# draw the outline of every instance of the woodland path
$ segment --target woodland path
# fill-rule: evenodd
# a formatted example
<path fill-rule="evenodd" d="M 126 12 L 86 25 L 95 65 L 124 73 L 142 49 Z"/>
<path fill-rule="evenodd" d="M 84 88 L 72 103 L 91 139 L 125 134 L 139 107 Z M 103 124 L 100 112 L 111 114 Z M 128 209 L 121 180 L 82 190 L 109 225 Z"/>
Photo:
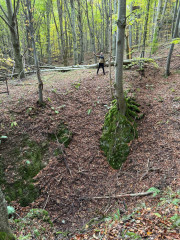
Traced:
<path fill-rule="evenodd" d="M 78 228 L 82 228 L 84 224 L 94 217 L 102 217 L 118 207 L 123 208 L 125 203 L 129 208 L 138 202 L 140 198 L 127 198 L 116 200 L 112 199 L 106 200 L 82 200 L 81 197 L 88 197 L 141 192 L 147 191 L 151 187 L 162 189 L 169 185 L 176 190 L 179 186 L 180 164 L 179 160 L 180 152 L 180 98 L 180 73 L 174 73 L 168 78 L 164 78 L 161 70 L 155 69 L 152 65 L 145 69 L 145 77 L 141 78 L 136 70 L 125 71 L 125 88 L 141 105 L 141 110 L 145 113 L 145 117 L 138 122 L 138 138 L 131 143 L 131 151 L 127 160 L 119 171 L 113 170 L 108 164 L 99 147 L 99 139 L 101 135 L 104 118 L 110 104 L 110 98 L 108 74 L 96 76 L 95 70 L 74 71 L 69 73 L 52 73 L 44 75 L 45 87 L 44 95 L 47 104 L 44 109 L 38 109 L 38 116 L 35 121 L 25 114 L 29 106 L 39 107 L 35 104 L 36 89 L 35 78 L 30 77 L 20 86 L 10 86 L 11 95 L 1 98 L 1 110 L 4 116 L 1 122 L 6 123 L 10 117 L 9 109 L 20 113 L 16 116 L 19 128 L 9 140 L 11 144 L 15 143 L 15 134 L 29 133 L 37 142 L 46 139 L 48 133 L 54 131 L 61 120 L 67 123 L 68 127 L 73 134 L 72 140 L 65 151 L 67 162 L 72 175 L 69 174 L 61 158 L 53 156 L 53 151 L 57 146 L 56 142 L 50 145 L 48 153 L 45 157 L 49 160 L 49 164 L 40 172 L 36 178 L 41 189 L 41 195 L 30 207 L 45 207 L 50 213 L 52 220 L 57 227 L 65 231 L 72 231 Z M 55 114 L 51 107 L 52 106 L 56 109 L 60 106 L 59 114 Z M 145 202 L 151 201 L 151 197 L 144 197 Z M 16 204 L 17 209 L 21 212 L 22 208 Z M 19 99 L 19 104 L 14 103 Z"/>

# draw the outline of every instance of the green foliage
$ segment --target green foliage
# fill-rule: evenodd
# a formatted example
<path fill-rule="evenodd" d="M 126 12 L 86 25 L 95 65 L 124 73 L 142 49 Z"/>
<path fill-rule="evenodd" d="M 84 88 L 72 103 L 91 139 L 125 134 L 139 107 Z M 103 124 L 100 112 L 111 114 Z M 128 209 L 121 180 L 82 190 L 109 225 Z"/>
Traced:
<path fill-rule="evenodd" d="M 137 132 L 135 126 L 130 122 L 135 118 L 133 117 L 137 117 L 137 113 L 135 112 L 139 112 L 139 111 L 138 107 L 134 104 L 134 102 L 129 99 L 126 99 L 127 103 L 127 107 L 126 116 L 121 115 L 118 110 L 116 100 L 112 101 L 112 106 L 108 113 L 106 115 L 104 124 L 103 129 L 103 133 L 101 137 L 100 142 L 101 148 L 104 152 L 110 165 L 115 169 L 119 169 L 124 161 L 125 161 L 129 153 L 129 148 L 128 143 L 133 140 L 137 136 Z"/>
<path fill-rule="evenodd" d="M 0 240 L 15 240 L 15 239 L 14 235 L 10 234 L 11 233 L 0 232 Z"/>
<path fill-rule="evenodd" d="M 152 187 L 146 192 L 153 192 L 153 197 L 157 196 L 160 192 L 160 190 L 154 187 Z"/>
<path fill-rule="evenodd" d="M 43 209 L 31 209 L 27 215 L 26 214 L 26 218 L 30 219 L 34 219 L 35 218 L 43 220 L 43 221 L 51 223 L 49 215 L 47 211 Z"/>
<path fill-rule="evenodd" d="M 173 44 L 179 44 L 180 42 L 180 38 L 177 38 L 173 39 L 174 40 L 170 43 Z"/>
<path fill-rule="evenodd" d="M 47 149 L 47 145 L 41 144 L 37 144 L 36 142 L 29 140 L 27 136 L 24 136 L 22 140 L 19 145 L 15 146 L 9 153 L 12 159 L 12 165 L 15 169 L 16 174 L 13 180 L 13 184 L 9 183 L 6 179 L 4 172 L 4 158 L 0 155 L 0 183 L 4 185 L 6 198 L 7 202 L 18 200 L 22 206 L 26 206 L 30 203 L 34 201 L 39 195 L 39 189 L 34 186 L 34 182 L 33 177 L 37 175 L 37 174 L 44 166 L 43 161 L 42 163 L 43 156 Z"/>
<path fill-rule="evenodd" d="M 89 116 L 92 111 L 92 109 L 88 109 L 87 113 Z"/>
<path fill-rule="evenodd" d="M 76 87 L 74 88 L 78 90 L 80 87 L 81 83 L 79 82 L 74 83 L 73 86 Z"/>
<path fill-rule="evenodd" d="M 8 215 L 12 215 L 16 212 L 15 211 L 14 207 L 10 206 L 7 206 L 7 209 Z"/>
<path fill-rule="evenodd" d="M 72 133 L 68 130 L 67 125 L 62 122 L 61 122 L 58 127 L 57 133 L 53 133 L 49 134 L 49 139 L 55 141 L 59 140 L 57 141 L 60 143 L 65 145 L 63 146 L 67 147 L 69 144 L 72 138 Z"/>
<path fill-rule="evenodd" d="M 176 214 L 175 215 L 171 217 L 171 220 L 173 224 L 173 227 L 180 227 L 180 215 Z"/>

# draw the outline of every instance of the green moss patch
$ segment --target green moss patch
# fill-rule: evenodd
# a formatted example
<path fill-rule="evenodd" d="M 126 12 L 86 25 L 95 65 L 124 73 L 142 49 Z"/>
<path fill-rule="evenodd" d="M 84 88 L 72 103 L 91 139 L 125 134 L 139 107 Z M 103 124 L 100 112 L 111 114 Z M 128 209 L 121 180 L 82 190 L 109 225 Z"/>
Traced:
<path fill-rule="evenodd" d="M 125 161 L 129 153 L 129 148 L 128 143 L 137 137 L 137 132 L 136 127 L 134 122 L 134 118 L 138 117 L 138 112 L 141 112 L 140 111 L 137 105 L 132 99 L 126 99 L 127 103 L 127 107 L 126 116 L 121 115 L 118 110 L 117 107 L 117 103 L 115 99 L 112 103 L 112 107 L 106 115 L 104 124 L 103 129 L 103 133 L 101 137 L 100 142 L 101 148 L 104 152 L 110 165 L 115 169 L 119 169 L 124 161 Z"/>
<path fill-rule="evenodd" d="M 9 167 L 7 166 L 6 157 L 0 157 L 0 182 L 3 186 L 4 191 L 6 198 L 8 202 L 16 200 L 23 206 L 27 206 L 36 199 L 39 195 L 39 189 L 34 186 L 34 182 L 33 177 L 35 177 L 40 170 L 44 167 L 43 161 L 43 157 L 47 149 L 47 145 L 43 143 L 41 144 L 35 142 L 30 140 L 27 136 L 24 136 L 22 140 L 15 146 L 10 149 L 8 159 L 12 158 L 11 159 L 11 166 Z M 9 168 L 8 172 L 6 174 L 4 169 Z"/>
<path fill-rule="evenodd" d="M 0 232 L 0 239 L 3 240 L 15 240 L 15 236 L 14 238 L 13 234 L 2 232 Z"/>

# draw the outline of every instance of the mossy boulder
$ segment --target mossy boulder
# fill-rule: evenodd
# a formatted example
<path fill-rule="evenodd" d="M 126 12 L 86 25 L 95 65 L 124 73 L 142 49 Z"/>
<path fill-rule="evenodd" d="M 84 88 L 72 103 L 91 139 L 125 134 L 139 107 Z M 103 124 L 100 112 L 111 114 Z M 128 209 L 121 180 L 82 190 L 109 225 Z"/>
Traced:
<path fill-rule="evenodd" d="M 101 137 L 100 142 L 101 148 L 104 152 L 110 165 L 115 169 L 119 169 L 124 161 L 126 160 L 129 153 L 129 148 L 128 143 L 134 139 L 137 135 L 137 131 L 134 123 L 130 122 L 133 118 L 134 117 L 129 115 L 130 111 L 127 111 L 127 116 L 122 116 L 124 115 L 120 114 L 117 108 L 117 104 L 116 100 L 112 102 L 112 106 L 108 113 L 106 115 L 104 124 L 103 129 L 103 133 Z M 128 109 L 129 110 L 135 114 L 136 114 L 136 111 L 135 111 Z M 133 108 L 136 109 L 136 107 Z"/>

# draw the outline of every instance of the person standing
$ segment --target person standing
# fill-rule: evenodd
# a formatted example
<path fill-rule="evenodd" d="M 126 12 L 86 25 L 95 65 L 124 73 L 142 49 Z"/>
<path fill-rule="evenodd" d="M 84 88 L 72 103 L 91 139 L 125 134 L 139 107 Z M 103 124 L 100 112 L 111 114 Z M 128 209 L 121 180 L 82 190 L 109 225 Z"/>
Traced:
<path fill-rule="evenodd" d="M 97 75 L 98 75 L 99 69 L 102 68 L 103 70 L 104 75 L 105 75 L 104 64 L 105 62 L 103 52 L 100 53 L 100 55 L 97 55 L 93 52 L 94 55 L 99 58 L 99 63 L 97 71 Z"/>

